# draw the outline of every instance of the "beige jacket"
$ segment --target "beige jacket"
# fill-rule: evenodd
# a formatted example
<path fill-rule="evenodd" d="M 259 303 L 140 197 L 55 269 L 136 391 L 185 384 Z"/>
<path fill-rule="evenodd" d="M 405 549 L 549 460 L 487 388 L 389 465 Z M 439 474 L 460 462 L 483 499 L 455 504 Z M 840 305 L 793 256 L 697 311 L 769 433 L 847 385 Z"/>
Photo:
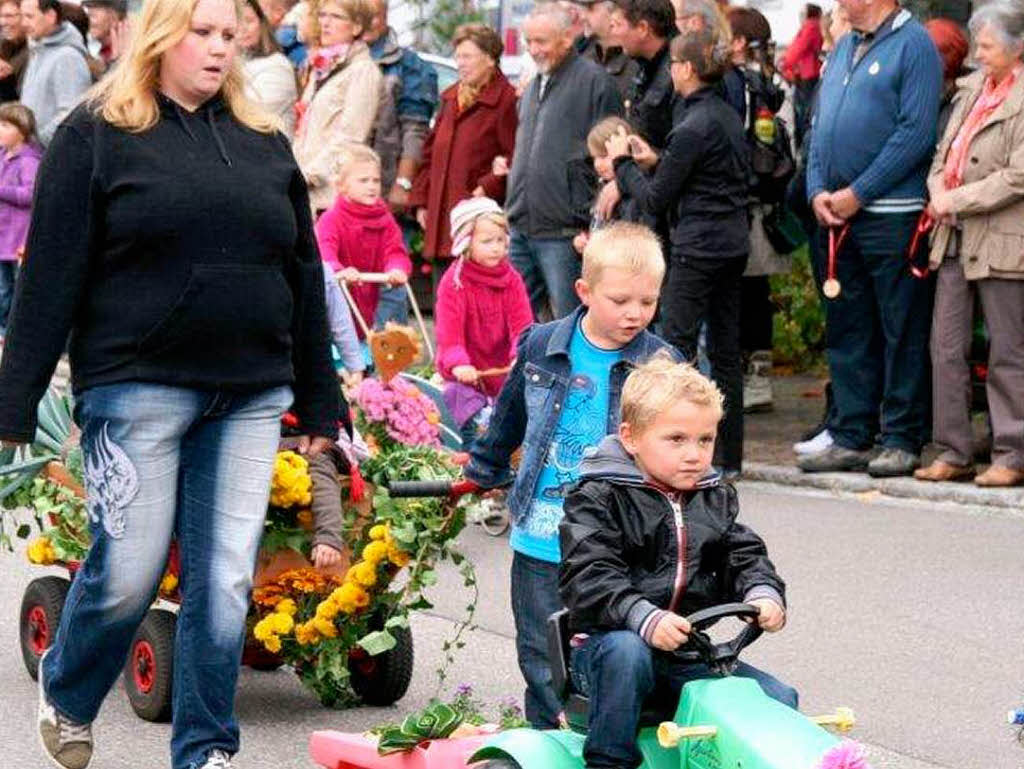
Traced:
<path fill-rule="evenodd" d="M 295 104 L 297 100 L 297 85 L 295 71 L 290 61 L 281 52 L 262 57 L 247 58 L 242 65 L 246 78 L 245 93 L 250 99 L 260 104 L 268 111 L 280 120 L 283 132 L 290 140 L 293 136 L 295 121 Z"/>
<path fill-rule="evenodd" d="M 960 254 L 966 279 L 1001 278 L 1024 279 L 1024 76 L 1015 83 L 1006 100 L 987 120 L 971 142 L 962 185 L 952 192 L 953 207 L 962 230 Z M 958 81 L 959 90 L 947 128 L 938 146 L 928 178 L 928 188 L 932 196 L 944 189 L 943 172 L 949 148 L 981 92 L 985 75 L 979 71 Z M 952 228 L 941 224 L 933 234 L 930 262 L 933 269 L 939 266 L 947 251 Z"/>
<path fill-rule="evenodd" d="M 371 58 L 365 42 L 355 41 L 344 58 L 318 88 L 314 75 L 310 75 L 302 96 L 306 109 L 303 129 L 296 135 L 293 146 L 295 157 L 307 180 L 311 203 L 314 210 L 331 208 L 336 197 L 334 185 L 340 151 L 348 143 L 365 144 L 369 141 L 383 93 L 383 74 Z"/>

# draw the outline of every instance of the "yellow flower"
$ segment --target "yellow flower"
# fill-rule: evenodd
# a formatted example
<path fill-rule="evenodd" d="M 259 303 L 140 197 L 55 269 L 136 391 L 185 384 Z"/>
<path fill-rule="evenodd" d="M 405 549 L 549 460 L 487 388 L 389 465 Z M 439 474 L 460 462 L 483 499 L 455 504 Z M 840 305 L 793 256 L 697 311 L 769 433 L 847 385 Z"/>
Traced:
<path fill-rule="evenodd" d="M 293 617 L 297 612 L 298 608 L 293 599 L 289 598 L 285 598 L 278 602 L 274 610 L 278 613 L 286 614 Z"/>
<path fill-rule="evenodd" d="M 377 572 L 376 565 L 365 561 L 362 561 L 351 568 L 346 575 L 346 580 L 364 587 L 373 587 L 377 581 Z"/>
<path fill-rule="evenodd" d="M 161 581 L 159 589 L 161 593 L 172 594 L 179 584 L 178 578 L 173 574 L 168 572 L 164 576 Z"/>
<path fill-rule="evenodd" d="M 276 634 L 282 635 L 286 635 L 292 632 L 294 625 L 294 621 L 290 615 L 282 613 L 275 613 L 268 616 L 271 618 L 271 626 Z"/>
<path fill-rule="evenodd" d="M 274 635 L 273 625 L 269 615 L 257 622 L 253 630 L 253 634 L 256 639 L 262 641 L 266 641 L 270 636 Z"/>
<path fill-rule="evenodd" d="M 401 568 L 402 567 L 407 566 L 411 559 L 411 555 L 393 544 L 388 547 L 388 558 L 392 564 Z"/>
<path fill-rule="evenodd" d="M 369 538 L 376 541 L 383 540 L 388 536 L 388 527 L 384 524 L 377 524 L 372 527 L 369 532 Z"/>
<path fill-rule="evenodd" d="M 43 565 L 48 565 L 53 564 L 57 557 L 56 552 L 49 538 L 42 535 L 29 544 L 27 551 L 27 557 L 31 563 Z"/>
<path fill-rule="evenodd" d="M 308 463 L 305 459 L 294 452 L 286 451 L 278 453 L 275 459 L 271 490 L 270 501 L 272 505 L 283 508 L 309 505 L 311 501 L 311 478 L 308 471 Z"/>
<path fill-rule="evenodd" d="M 276 653 L 280 651 L 282 647 L 281 641 L 279 637 L 275 635 L 270 635 L 267 639 L 263 641 L 265 648 L 272 653 Z"/>
<path fill-rule="evenodd" d="M 316 616 L 332 621 L 339 611 L 339 604 L 329 598 L 317 605 Z"/>
<path fill-rule="evenodd" d="M 387 545 L 381 541 L 372 541 L 366 545 L 363 551 L 362 556 L 365 561 L 375 564 L 387 559 L 388 549 Z"/>
<path fill-rule="evenodd" d="M 332 621 L 318 616 L 313 618 L 312 622 L 313 626 L 318 633 L 325 638 L 333 638 L 337 637 L 338 632 L 336 627 Z"/>
<path fill-rule="evenodd" d="M 301 645 L 309 645 L 317 643 L 320 639 L 320 635 L 312 625 L 312 623 L 303 623 L 296 626 L 295 631 L 295 635 L 297 642 Z"/>
<path fill-rule="evenodd" d="M 330 600 L 343 612 L 347 614 L 353 614 L 357 609 L 366 607 L 369 602 L 369 597 L 364 590 L 350 581 L 332 592 Z"/>

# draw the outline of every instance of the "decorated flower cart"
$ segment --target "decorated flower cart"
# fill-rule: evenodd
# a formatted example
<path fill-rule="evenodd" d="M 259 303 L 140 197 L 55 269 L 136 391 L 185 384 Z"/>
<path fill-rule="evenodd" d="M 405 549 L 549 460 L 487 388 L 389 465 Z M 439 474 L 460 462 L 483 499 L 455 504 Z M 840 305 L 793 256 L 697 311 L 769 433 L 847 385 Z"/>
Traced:
<path fill-rule="evenodd" d="M 466 504 L 449 504 L 439 499 L 406 499 L 387 493 L 388 479 L 443 480 L 458 476 L 453 452 L 441 449 L 441 415 L 434 399 L 387 365 L 378 369 L 391 377 L 365 379 L 351 395 L 355 423 L 367 446 L 366 456 L 341 481 L 343 506 L 342 561 L 336 566 L 318 571 L 309 560 L 312 539 L 311 480 L 305 458 L 289 450 L 277 453 L 269 507 L 254 581 L 243 664 L 265 671 L 288 664 L 326 706 L 389 705 L 405 695 L 413 670 L 413 642 L 408 620 L 410 612 L 431 607 L 423 592 L 437 582 L 436 565 L 446 559 L 458 565 L 463 583 L 475 591 L 473 567 L 452 546 L 465 523 Z M 27 546 L 30 561 L 61 570 L 35 579 L 26 587 L 21 608 L 21 647 L 27 671 L 35 678 L 40 656 L 53 641 L 68 590 L 87 552 L 90 538 L 77 439 L 70 398 L 51 390 L 40 403 L 37 439 L 30 449 L 0 452 L 0 541 L 10 549 L 13 537 L 29 538 L 34 527 L 40 532 Z M 174 632 L 180 595 L 177 551 L 172 543 L 166 572 L 153 605 L 136 633 L 123 673 L 125 688 L 134 711 L 144 719 L 158 721 L 170 718 Z M 456 631 L 459 636 L 470 623 L 471 614 Z M 388 334 L 389 347 L 403 335 Z M 462 644 L 455 638 L 445 647 L 451 650 Z"/>

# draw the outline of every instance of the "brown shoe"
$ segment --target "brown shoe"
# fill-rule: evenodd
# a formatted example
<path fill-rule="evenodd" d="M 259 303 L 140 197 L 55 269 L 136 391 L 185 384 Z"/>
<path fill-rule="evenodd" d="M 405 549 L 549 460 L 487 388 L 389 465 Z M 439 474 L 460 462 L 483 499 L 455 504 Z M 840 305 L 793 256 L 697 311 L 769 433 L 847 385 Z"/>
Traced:
<path fill-rule="evenodd" d="M 918 480 L 938 482 L 945 481 L 967 481 L 974 477 L 976 472 L 973 465 L 961 466 L 936 459 L 928 466 L 915 470 L 914 478 Z"/>
<path fill-rule="evenodd" d="M 993 464 L 984 472 L 975 478 L 975 484 L 982 487 L 1007 487 L 1019 485 L 1024 481 L 1024 471 L 1000 465 Z"/>

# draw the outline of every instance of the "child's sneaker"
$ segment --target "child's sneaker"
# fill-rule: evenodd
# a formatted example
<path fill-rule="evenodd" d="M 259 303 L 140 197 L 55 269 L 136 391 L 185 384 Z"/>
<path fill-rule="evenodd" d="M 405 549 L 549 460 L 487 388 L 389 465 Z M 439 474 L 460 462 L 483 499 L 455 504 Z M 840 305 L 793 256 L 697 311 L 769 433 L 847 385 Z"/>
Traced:
<path fill-rule="evenodd" d="M 53 764 L 62 769 L 85 769 L 92 757 L 93 743 L 90 724 L 80 724 L 64 717 L 52 706 L 45 695 L 43 665 L 47 650 L 40 658 L 38 672 L 38 690 L 39 696 L 37 722 L 41 745 Z"/>
<path fill-rule="evenodd" d="M 206 762 L 203 764 L 201 769 L 232 769 L 231 756 L 225 752 L 220 750 L 213 750 L 207 757 Z"/>

